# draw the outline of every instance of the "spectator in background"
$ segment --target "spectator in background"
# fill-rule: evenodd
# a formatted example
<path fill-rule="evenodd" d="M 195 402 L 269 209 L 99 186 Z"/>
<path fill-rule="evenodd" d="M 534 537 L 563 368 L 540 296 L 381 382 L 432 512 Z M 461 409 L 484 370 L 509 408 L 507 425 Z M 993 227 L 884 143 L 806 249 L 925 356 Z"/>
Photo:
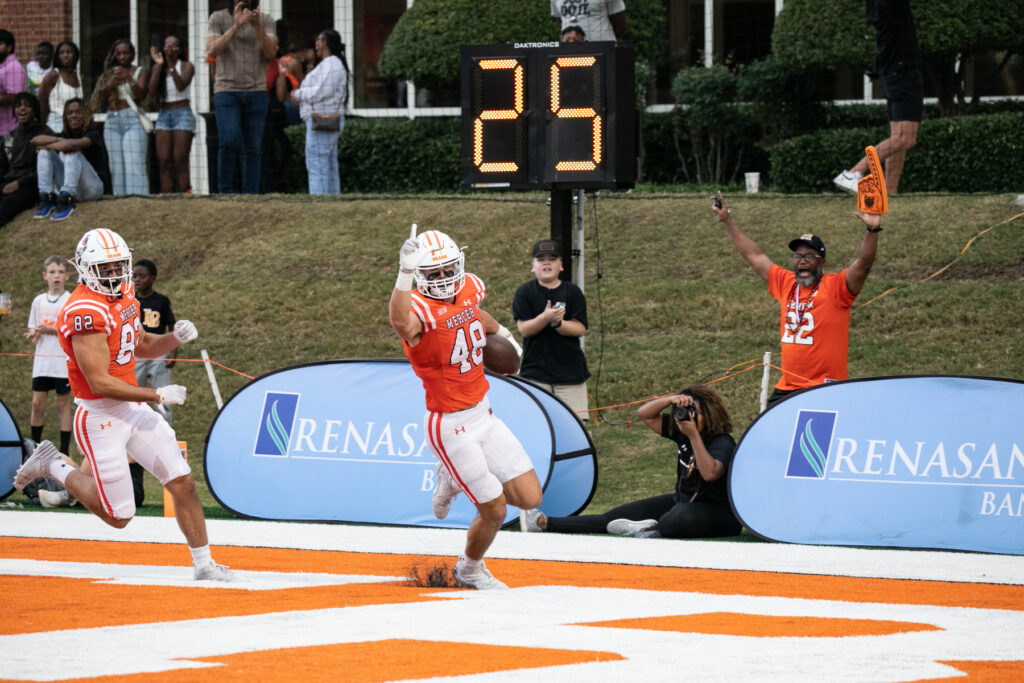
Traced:
<path fill-rule="evenodd" d="M 585 33 L 581 27 L 575 25 L 571 25 L 563 28 L 561 35 L 561 42 L 585 42 L 586 38 Z"/>
<path fill-rule="evenodd" d="M 532 271 L 536 278 L 520 286 L 514 295 L 512 311 L 518 330 L 523 338 L 523 354 L 520 376 L 540 386 L 563 401 L 583 420 L 589 419 L 586 381 L 590 375 L 580 342 L 587 330 L 586 300 L 580 288 L 571 282 L 561 280 L 559 275 L 563 270 L 559 244 L 556 240 L 546 239 L 535 243 L 532 250 Z"/>
<path fill-rule="evenodd" d="M 315 62 L 315 50 L 300 49 L 298 45 L 291 45 L 288 53 L 280 58 L 279 70 L 275 82 L 275 90 L 278 100 L 282 102 L 284 107 L 284 126 L 301 125 L 302 121 L 298 105 L 291 100 L 290 93 L 299 88 L 302 81 L 312 69 Z"/>
<path fill-rule="evenodd" d="M 867 231 L 862 239 L 857 256 L 850 266 L 838 273 L 824 274 L 826 248 L 820 237 L 807 233 L 789 242 L 793 266 L 788 270 L 773 263 L 757 243 L 744 233 L 730 215 L 719 193 L 711 209 L 725 226 L 736 249 L 768 286 L 769 292 L 780 304 L 780 331 L 782 376 L 768 399 L 768 407 L 797 390 L 847 378 L 848 345 L 850 312 L 853 302 L 862 289 L 875 259 L 880 230 L 880 216 L 855 211 L 857 218 L 865 224 Z"/>
<path fill-rule="evenodd" d="M 278 57 L 270 61 L 266 76 L 266 83 L 268 99 L 268 110 L 262 145 L 262 157 L 261 182 L 263 191 L 268 193 L 285 192 L 291 190 L 291 178 L 286 174 L 281 173 L 281 168 L 290 168 L 293 155 L 293 149 L 290 141 L 285 133 L 287 109 L 295 110 L 295 119 L 291 125 L 302 122 L 298 117 L 298 108 L 288 100 L 286 89 L 283 101 L 279 95 L 277 84 L 284 66 L 282 62 L 286 57 Z M 283 20 L 276 20 L 275 25 L 279 44 L 285 44 L 287 37 L 287 26 Z"/>
<path fill-rule="evenodd" d="M 868 20 L 876 31 L 875 74 L 880 80 L 887 103 L 887 112 L 890 125 L 890 136 L 875 146 L 880 161 L 886 162 L 884 173 L 888 194 L 896 195 L 907 151 L 914 146 L 923 113 L 923 78 L 920 68 L 919 46 L 909 0 L 867 0 L 866 4 Z M 840 188 L 856 194 L 858 182 L 869 169 L 868 159 L 864 157 L 851 169 L 840 173 L 833 181 Z"/>
<path fill-rule="evenodd" d="M 102 135 L 92 119 L 92 113 L 87 104 L 80 98 L 75 98 L 65 103 L 64 118 L 61 133 L 57 135 L 43 134 L 36 136 L 32 141 L 38 151 L 36 167 L 39 191 L 39 204 L 33 218 L 42 219 L 48 217 L 52 220 L 62 220 L 70 216 L 76 208 L 76 202 L 98 200 L 104 194 L 111 194 L 112 182 Z"/>
<path fill-rule="evenodd" d="M 189 89 L 195 73 L 195 68 L 184 56 L 180 39 L 172 35 L 165 39 L 163 49 L 150 48 L 151 57 L 155 66 L 150 76 L 148 89 L 152 101 L 158 104 L 159 112 L 155 128 L 155 143 L 160 175 L 160 192 L 190 192 L 189 156 L 197 122 L 190 107 Z"/>
<path fill-rule="evenodd" d="M 551 13 L 553 17 L 560 19 L 562 30 L 574 25 L 582 28 L 587 39 L 591 41 L 621 41 L 627 36 L 626 8 L 623 0 L 551 0 Z"/>
<path fill-rule="evenodd" d="M 306 124 L 306 166 L 308 173 L 310 195 L 340 194 L 340 181 L 338 161 L 338 139 L 344 126 L 344 111 L 347 98 L 348 70 L 344 54 L 344 46 L 337 31 L 328 28 L 316 38 L 315 49 L 320 62 L 291 94 L 292 101 L 300 107 L 300 115 Z"/>
<path fill-rule="evenodd" d="M 565 517 L 548 517 L 536 510 L 526 512 L 525 531 L 545 531 L 569 533 L 602 533 L 649 538 L 695 538 L 736 536 L 743 527 L 733 514 L 728 493 L 728 473 L 736 446 L 733 436 L 731 418 L 719 394 L 704 385 L 691 385 L 678 394 L 654 399 L 639 408 L 637 414 L 649 429 L 677 445 L 677 475 L 674 493 L 660 495 L 620 505 L 602 514 Z"/>
<path fill-rule="evenodd" d="M 70 442 L 72 419 L 70 386 L 67 377 L 66 357 L 58 341 L 57 319 L 60 310 L 71 294 L 64 288 L 68 277 L 68 263 L 60 255 L 51 255 L 44 260 L 43 278 L 47 285 L 47 291 L 36 296 L 31 305 L 25 337 L 35 345 L 31 384 L 32 394 L 30 420 L 32 444 L 38 443 L 42 438 L 46 415 L 47 395 L 51 390 L 55 392 L 59 426 L 59 436 L 62 449 L 67 452 Z M 51 477 L 42 477 L 28 484 L 22 491 L 33 502 L 48 507 L 71 506 L 75 500 Z"/>
<path fill-rule="evenodd" d="M 61 348 L 58 339 L 57 323 L 59 311 L 70 296 L 65 287 L 69 275 L 67 261 L 57 254 L 45 258 L 42 276 L 47 285 L 47 291 L 36 296 L 31 305 L 25 337 L 35 345 L 35 351 L 32 372 L 32 399 L 30 421 L 32 442 L 41 442 L 45 424 L 47 395 L 50 390 L 55 391 L 60 427 L 59 441 L 61 452 L 68 453 L 72 425 L 71 396 L 66 364 L 67 357 Z"/>
<path fill-rule="evenodd" d="M 31 140 L 40 135 L 52 135 L 52 131 L 41 121 L 41 114 L 38 99 L 26 91 L 14 95 L 13 104 L 17 125 L 12 134 L 12 144 L 8 170 L 0 182 L 0 226 L 5 225 L 19 213 L 35 204 L 38 199 L 38 189 L 36 165 L 36 147 Z"/>
<path fill-rule="evenodd" d="M 242 192 L 250 194 L 259 194 L 262 153 L 262 141 L 268 106 L 266 75 L 270 60 L 276 57 L 278 46 L 273 19 L 252 2 L 240 1 L 235 4 L 232 12 L 226 9 L 217 11 L 210 15 L 206 48 L 209 56 L 216 58 L 214 101 L 218 135 L 218 187 L 220 193 L 235 193 L 235 167 L 240 152 L 242 157 Z"/>
<path fill-rule="evenodd" d="M 140 259 L 133 268 L 132 277 L 136 297 L 139 303 L 141 325 L 147 334 L 164 334 L 173 330 L 176 320 L 170 300 L 167 296 L 153 290 L 153 286 L 157 278 L 157 267 L 153 261 L 146 259 Z M 171 369 L 174 367 L 178 352 L 175 347 L 159 358 L 147 359 L 137 358 L 135 368 L 136 379 L 139 386 L 157 388 L 171 385 Z M 172 425 L 172 406 L 165 406 L 164 420 Z"/>
<path fill-rule="evenodd" d="M 26 91 L 27 81 L 26 71 L 15 56 L 15 39 L 12 33 L 5 29 L 0 29 L 0 145 L 4 137 L 12 133 L 19 125 L 14 112 L 15 99 L 18 94 Z M 9 159 L 9 163 L 13 164 L 13 160 Z"/>
<path fill-rule="evenodd" d="M 47 124 L 53 131 L 58 132 L 62 129 L 65 104 L 72 99 L 85 97 L 78 73 L 80 54 L 78 46 L 71 41 L 63 41 L 57 46 L 55 66 L 41 82 L 39 98 L 42 111 Z"/>
<path fill-rule="evenodd" d="M 53 44 L 47 41 L 38 44 L 34 60 L 29 62 L 26 68 L 28 83 L 28 92 L 39 97 L 39 87 L 45 75 L 50 72 L 53 67 L 53 63 L 55 52 Z"/>
<path fill-rule="evenodd" d="M 103 134 L 111 170 L 114 195 L 149 194 L 149 184 L 146 165 L 148 143 L 146 130 L 140 119 L 144 115 L 138 105 L 145 99 L 148 88 L 148 71 L 142 66 L 132 67 L 136 56 L 134 45 L 128 39 L 120 39 L 114 43 L 105 61 L 105 68 L 97 83 L 93 96 L 93 111 L 107 112 Z"/>

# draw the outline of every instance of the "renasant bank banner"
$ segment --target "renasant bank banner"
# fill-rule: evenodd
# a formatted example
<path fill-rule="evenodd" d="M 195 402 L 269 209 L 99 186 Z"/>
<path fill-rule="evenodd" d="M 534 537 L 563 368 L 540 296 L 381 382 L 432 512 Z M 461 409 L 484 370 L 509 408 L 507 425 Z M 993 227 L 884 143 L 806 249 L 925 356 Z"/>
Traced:
<path fill-rule="evenodd" d="M 22 438 L 11 413 L 5 403 L 0 398 L 0 501 L 14 492 L 13 481 L 15 475 L 22 462 Z"/>
<path fill-rule="evenodd" d="M 423 434 L 424 398 L 423 386 L 405 360 L 352 360 L 326 362 L 281 369 L 250 382 L 235 394 L 218 414 L 208 435 L 205 452 L 206 477 L 212 493 L 223 506 L 241 516 L 279 520 L 340 521 L 466 528 L 477 512 L 464 495 L 459 495 L 445 521 L 434 519 L 431 506 L 436 460 Z M 596 485 L 596 458 L 592 441 L 575 414 L 559 400 L 525 381 L 488 374 L 491 410 L 508 425 L 526 449 L 544 489 L 544 511 L 558 516 L 577 513 L 589 502 Z M 516 518 L 519 511 L 509 505 L 506 524 Z"/>
<path fill-rule="evenodd" d="M 1024 382 L 1003 379 L 939 376 L 918 376 L 856 380 L 827 384 L 794 394 L 762 414 L 750 427 L 739 444 L 730 476 L 730 490 L 735 513 L 750 530 L 764 538 L 795 543 L 951 549 L 1024 555 Z"/>

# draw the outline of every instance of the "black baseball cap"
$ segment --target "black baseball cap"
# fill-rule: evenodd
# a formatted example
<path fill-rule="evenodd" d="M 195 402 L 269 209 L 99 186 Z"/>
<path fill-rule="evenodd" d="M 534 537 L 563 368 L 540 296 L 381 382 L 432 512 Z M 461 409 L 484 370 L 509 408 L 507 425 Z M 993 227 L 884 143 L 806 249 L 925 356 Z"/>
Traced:
<path fill-rule="evenodd" d="M 822 240 L 816 235 L 810 233 L 806 233 L 791 241 L 788 245 L 791 251 L 795 251 L 798 246 L 802 244 L 808 246 L 816 252 L 824 259 L 826 255 L 826 248 Z"/>
<path fill-rule="evenodd" d="M 543 239 L 545 240 L 540 240 L 535 243 L 532 250 L 532 257 L 536 258 L 541 255 L 550 254 L 555 256 L 561 258 L 559 243 L 555 240 L 549 239 Z"/>

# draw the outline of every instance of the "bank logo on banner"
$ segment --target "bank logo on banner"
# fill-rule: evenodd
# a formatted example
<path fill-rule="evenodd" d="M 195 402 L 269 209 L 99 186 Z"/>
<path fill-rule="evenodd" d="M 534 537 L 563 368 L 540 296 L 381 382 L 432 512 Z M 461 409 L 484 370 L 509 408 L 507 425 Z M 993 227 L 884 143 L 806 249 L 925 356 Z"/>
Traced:
<path fill-rule="evenodd" d="M 253 455 L 271 457 L 286 457 L 296 416 L 299 397 L 298 393 L 267 392 L 265 395 Z"/>
<path fill-rule="evenodd" d="M 838 413 L 832 411 L 800 410 L 797 416 L 796 427 L 790 450 L 786 473 L 786 477 L 799 477 L 823 479 L 825 475 L 830 447 Z"/>

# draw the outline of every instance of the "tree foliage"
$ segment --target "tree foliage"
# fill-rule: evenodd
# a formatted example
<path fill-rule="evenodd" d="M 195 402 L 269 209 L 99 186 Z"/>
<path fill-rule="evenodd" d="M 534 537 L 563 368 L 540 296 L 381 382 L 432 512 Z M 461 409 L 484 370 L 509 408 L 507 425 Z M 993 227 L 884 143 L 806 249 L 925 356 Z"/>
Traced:
<path fill-rule="evenodd" d="M 384 47 L 380 62 L 381 71 L 385 77 L 409 79 L 424 87 L 453 86 L 459 82 L 459 46 L 518 42 L 558 41 L 560 24 L 550 14 L 550 3 L 536 0 L 499 0 L 484 4 L 471 0 L 417 0 L 414 5 L 403 13 Z"/>
<path fill-rule="evenodd" d="M 409 79 L 424 87 L 453 86 L 459 82 L 459 46 L 521 42 L 546 42 L 560 40 L 560 23 L 550 13 L 550 3 L 545 0 L 498 0 L 485 4 L 468 0 L 416 0 L 412 7 L 403 13 L 386 43 L 380 61 L 380 67 L 384 77 Z M 655 62 L 665 54 L 667 43 L 665 10 L 660 0 L 631 0 L 627 7 L 628 41 L 634 44 L 639 59 Z"/>
<path fill-rule="evenodd" d="M 938 94 L 943 115 L 959 114 L 967 108 L 966 69 L 977 56 L 993 51 L 1007 56 L 1024 53 L 1024 0 L 942 0 L 909 0 L 916 24 L 924 74 L 928 83 Z M 773 30 L 772 49 L 774 57 L 784 64 L 797 68 L 850 69 L 872 69 L 875 46 L 875 32 L 867 21 L 863 3 L 846 0 L 787 0 Z M 976 104 L 978 97 L 976 93 L 971 105 Z"/>

